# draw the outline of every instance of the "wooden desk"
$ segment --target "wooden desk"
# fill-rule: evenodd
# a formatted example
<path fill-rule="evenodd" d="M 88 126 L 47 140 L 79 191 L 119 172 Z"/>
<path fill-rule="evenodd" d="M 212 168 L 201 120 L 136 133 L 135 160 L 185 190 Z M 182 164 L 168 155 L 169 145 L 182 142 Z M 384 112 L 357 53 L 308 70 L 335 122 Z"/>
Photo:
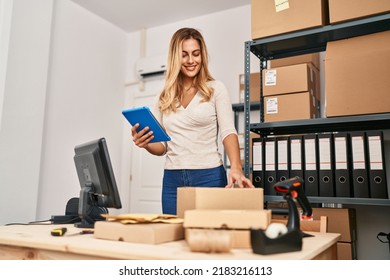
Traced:
<path fill-rule="evenodd" d="M 105 240 L 94 238 L 93 234 L 81 235 L 70 235 L 81 231 L 72 225 L 65 225 L 68 230 L 64 236 L 56 237 L 50 235 L 51 230 L 60 226 L 58 225 L 12 225 L 12 226 L 0 226 L 0 259 L 14 260 L 53 259 L 67 260 L 82 259 L 92 260 L 99 259 L 137 259 L 141 260 L 176 259 L 188 260 L 192 259 L 201 260 L 207 259 L 224 260 L 247 260 L 256 259 L 260 260 L 273 259 L 277 260 L 302 259 L 336 259 L 337 254 L 336 247 L 336 243 L 340 236 L 339 234 L 331 233 L 317 233 L 311 232 L 315 237 L 303 238 L 303 247 L 301 251 L 288 253 L 269 255 L 267 256 L 255 254 L 249 249 L 234 249 L 229 253 L 218 254 L 198 253 L 194 253 L 190 251 L 184 240 L 156 245 L 133 243 Z"/>

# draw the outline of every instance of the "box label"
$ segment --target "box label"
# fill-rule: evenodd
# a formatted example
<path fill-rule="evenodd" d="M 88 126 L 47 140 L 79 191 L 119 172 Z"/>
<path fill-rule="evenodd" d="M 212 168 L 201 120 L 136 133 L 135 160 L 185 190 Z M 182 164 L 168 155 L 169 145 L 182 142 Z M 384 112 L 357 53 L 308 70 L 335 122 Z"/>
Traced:
<path fill-rule="evenodd" d="M 276 84 L 276 77 L 277 73 L 276 69 L 272 69 L 268 70 L 265 70 L 265 86 L 275 86 Z"/>
<path fill-rule="evenodd" d="M 275 11 L 278 12 L 288 9 L 289 9 L 289 1 L 287 0 L 275 0 Z"/>
<path fill-rule="evenodd" d="M 331 161 L 330 154 L 331 156 L 330 145 L 330 139 L 328 138 L 321 138 L 320 140 L 319 138 L 319 143 L 320 149 L 319 147 L 320 156 L 320 160 L 319 165 L 321 170 L 331 170 Z"/>
<path fill-rule="evenodd" d="M 353 136 L 352 139 L 352 154 L 354 155 L 353 162 L 353 168 L 356 169 L 364 169 L 366 168 L 365 155 L 364 144 L 364 140 L 362 136 Z"/>
<path fill-rule="evenodd" d="M 370 169 L 373 170 L 382 170 L 383 168 L 382 156 L 381 139 L 379 136 L 369 136 L 368 139 L 370 155 Z"/>
<path fill-rule="evenodd" d="M 274 97 L 276 98 L 267 98 L 266 103 L 266 114 L 277 114 L 278 112 L 278 98 Z"/>
<path fill-rule="evenodd" d="M 335 148 L 335 168 L 338 169 L 346 169 L 348 168 L 347 163 L 347 150 L 346 152 L 347 142 L 346 137 L 336 137 L 334 138 Z"/>
<path fill-rule="evenodd" d="M 262 171 L 263 167 L 262 162 L 262 143 L 260 142 L 254 142 L 253 145 L 253 171 Z"/>

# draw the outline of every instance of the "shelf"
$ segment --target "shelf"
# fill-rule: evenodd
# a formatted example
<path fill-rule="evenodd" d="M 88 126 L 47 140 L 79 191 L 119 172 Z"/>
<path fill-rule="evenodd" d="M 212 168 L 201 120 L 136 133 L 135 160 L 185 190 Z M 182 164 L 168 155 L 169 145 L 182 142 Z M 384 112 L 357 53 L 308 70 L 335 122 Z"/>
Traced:
<path fill-rule="evenodd" d="M 344 117 L 323 118 L 302 120 L 262 123 L 251 124 L 250 129 L 251 131 L 261 135 L 281 134 L 295 134 L 327 132 L 355 131 L 362 130 L 377 130 L 390 129 L 390 113 L 384 113 L 386 114 L 363 115 Z"/>
<path fill-rule="evenodd" d="M 365 198 L 361 198 L 339 197 L 308 197 L 309 202 L 312 203 L 331 203 L 342 204 L 363 205 L 367 205 L 386 206 L 390 206 L 390 199 L 385 199 Z M 285 199 L 281 196 L 275 196 L 265 195 L 264 197 L 264 201 L 285 202 Z"/>
<path fill-rule="evenodd" d="M 232 108 L 234 112 L 243 112 L 245 110 L 244 103 L 234 103 L 236 104 L 232 104 Z M 250 110 L 259 110 L 260 108 L 260 103 L 258 102 L 253 102 L 251 103 L 250 104 Z"/>
<path fill-rule="evenodd" d="M 390 13 L 382 15 L 376 16 L 363 19 L 351 21 L 343 23 L 331 25 L 300 31 L 288 33 L 246 42 L 249 44 L 250 51 L 259 58 L 270 59 L 274 59 L 315 52 L 325 51 L 327 42 L 345 39 L 385 31 L 390 29 Z"/>
<path fill-rule="evenodd" d="M 390 129 L 390 113 L 339 117 L 335 117 L 301 120 L 263 123 L 264 112 L 263 103 L 258 102 L 258 106 L 260 113 L 260 123 L 250 124 L 250 112 L 255 105 L 249 102 L 250 92 L 249 82 L 250 78 L 251 62 L 250 55 L 253 54 L 260 60 L 260 73 L 266 66 L 266 61 L 269 60 L 283 58 L 310 53 L 326 51 L 326 47 L 328 42 L 346 39 L 390 30 L 390 13 L 380 15 L 331 25 L 292 32 L 245 42 L 245 85 L 244 89 L 245 97 L 245 106 L 236 106 L 235 113 L 244 111 L 245 141 L 244 158 L 244 172 L 247 177 L 250 175 L 250 145 L 249 140 L 251 131 L 263 136 L 274 135 L 284 135 L 318 133 L 324 133 L 348 131 L 383 130 Z M 390 206 L 390 199 L 359 198 L 341 197 L 307 197 L 311 203 L 318 203 L 385 206 Z M 273 196 L 265 195 L 263 200 L 276 202 L 285 201 L 282 196 Z M 263 100 L 262 75 L 260 75 L 260 100 Z"/>

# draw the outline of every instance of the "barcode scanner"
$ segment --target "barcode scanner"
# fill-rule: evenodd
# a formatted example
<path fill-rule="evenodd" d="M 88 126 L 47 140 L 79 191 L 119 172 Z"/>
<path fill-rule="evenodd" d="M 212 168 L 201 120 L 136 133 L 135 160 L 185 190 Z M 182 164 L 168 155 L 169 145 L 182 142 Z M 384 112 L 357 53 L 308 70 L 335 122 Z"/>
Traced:
<path fill-rule="evenodd" d="M 297 201 L 303 209 L 303 218 L 307 219 L 312 216 L 312 208 L 304 192 L 303 180 L 299 177 L 294 177 L 283 181 L 278 182 L 273 186 L 277 192 L 282 193 L 285 200 L 287 201 L 289 214 L 287 225 L 280 223 L 273 223 L 269 225 L 265 231 L 262 229 L 251 228 L 250 232 L 251 236 L 251 244 L 253 252 L 257 254 L 261 254 L 265 255 L 279 253 L 298 251 L 302 249 L 302 238 L 304 237 L 313 236 L 305 233 L 300 230 L 300 219 L 296 203 Z"/>
<path fill-rule="evenodd" d="M 303 190 L 304 180 L 297 176 L 286 180 L 278 182 L 273 186 L 277 192 L 282 193 L 288 204 L 289 216 L 287 224 L 287 229 L 283 229 L 282 225 L 268 227 L 266 233 L 267 236 L 271 237 L 275 236 L 279 236 L 293 230 L 297 230 L 300 231 L 300 218 L 294 200 L 297 201 L 302 209 L 302 219 L 310 219 L 312 216 L 312 209 L 310 204 Z M 276 233 L 273 231 L 279 231 Z"/>
<path fill-rule="evenodd" d="M 312 209 L 310 204 L 304 192 L 303 187 L 303 180 L 299 177 L 297 176 L 292 178 L 279 182 L 274 185 L 275 190 L 278 192 L 291 195 L 291 197 L 297 201 L 301 207 L 303 212 L 302 214 L 302 218 L 305 219 L 310 219 L 312 215 Z"/>

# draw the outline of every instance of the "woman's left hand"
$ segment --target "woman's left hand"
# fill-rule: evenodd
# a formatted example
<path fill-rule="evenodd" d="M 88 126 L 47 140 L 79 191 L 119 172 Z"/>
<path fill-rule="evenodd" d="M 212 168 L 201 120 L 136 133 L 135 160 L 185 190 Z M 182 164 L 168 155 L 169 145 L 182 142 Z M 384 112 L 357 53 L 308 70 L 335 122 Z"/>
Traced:
<path fill-rule="evenodd" d="M 251 180 L 245 177 L 241 169 L 231 169 L 229 173 L 228 184 L 226 187 L 227 188 L 237 187 L 238 188 L 254 188 L 254 186 L 251 181 Z"/>

